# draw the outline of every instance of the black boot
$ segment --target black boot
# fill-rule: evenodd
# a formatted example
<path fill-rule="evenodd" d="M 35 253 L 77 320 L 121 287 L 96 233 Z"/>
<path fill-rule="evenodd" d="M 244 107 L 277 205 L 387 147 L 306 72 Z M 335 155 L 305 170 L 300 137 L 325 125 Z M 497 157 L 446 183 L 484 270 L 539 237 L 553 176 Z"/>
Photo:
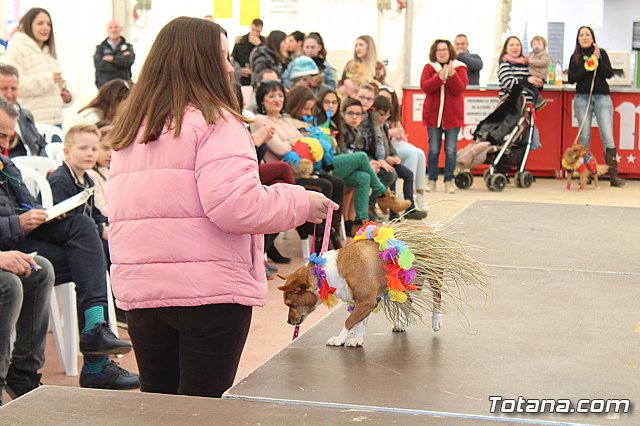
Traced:
<path fill-rule="evenodd" d="M 267 255 L 269 259 L 275 263 L 283 264 L 287 264 L 291 263 L 291 258 L 286 257 L 281 254 L 280 253 L 276 247 L 276 246 L 272 244 L 270 248 L 267 251 Z"/>
<path fill-rule="evenodd" d="M 314 224 L 309 222 L 305 222 L 305 223 L 297 227 L 296 230 L 298 234 L 300 239 L 303 240 L 313 236 L 314 230 Z"/>
<path fill-rule="evenodd" d="M 609 148 L 605 150 L 606 163 L 609 167 L 610 185 L 614 187 L 622 187 L 627 183 L 619 177 L 618 172 L 617 153 L 616 148 Z"/>
<path fill-rule="evenodd" d="M 35 389 L 41 385 L 40 380 L 42 375 L 37 373 L 16 369 L 12 363 L 9 367 L 5 383 L 5 388 L 7 392 L 12 399 L 15 399 Z"/>
<path fill-rule="evenodd" d="M 334 251 L 342 248 L 342 242 L 340 234 L 339 230 L 338 232 L 334 227 L 331 228 L 330 237 L 331 245 Z"/>
<path fill-rule="evenodd" d="M 347 220 L 344 223 L 345 229 L 345 233 L 347 236 L 351 236 L 352 234 L 352 230 L 354 223 L 353 221 Z"/>
<path fill-rule="evenodd" d="M 381 222 L 382 220 L 382 218 L 377 215 L 375 204 L 369 204 L 369 210 L 368 212 L 369 216 L 369 220 L 372 221 L 377 222 Z"/>
<path fill-rule="evenodd" d="M 404 215 L 404 218 L 409 219 L 417 220 L 421 220 L 427 217 L 427 212 L 419 210 L 417 210 L 415 205 L 412 201 L 412 203 L 410 207 L 407 211 L 409 212 Z M 391 214 L 390 216 L 390 221 L 391 219 Z"/>
<path fill-rule="evenodd" d="M 273 245 L 278 235 L 279 234 L 265 234 L 264 237 L 264 246 L 265 252 L 268 252 L 269 250 Z"/>

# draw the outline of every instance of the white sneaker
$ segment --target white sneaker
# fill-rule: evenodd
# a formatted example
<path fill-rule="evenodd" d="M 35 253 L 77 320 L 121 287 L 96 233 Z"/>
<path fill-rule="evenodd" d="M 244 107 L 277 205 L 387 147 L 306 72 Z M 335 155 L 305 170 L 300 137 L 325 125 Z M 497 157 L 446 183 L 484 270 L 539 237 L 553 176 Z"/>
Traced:
<path fill-rule="evenodd" d="M 416 207 L 420 210 L 425 212 L 429 211 L 429 206 L 424 193 L 416 193 L 415 204 L 416 202 Z"/>
<path fill-rule="evenodd" d="M 429 180 L 429 181 L 426 188 L 425 189 L 426 192 L 433 193 L 431 192 L 436 192 L 436 181 Z"/>
<path fill-rule="evenodd" d="M 455 188 L 452 181 L 448 181 L 446 182 L 445 183 L 445 192 L 449 194 L 455 194 Z"/>

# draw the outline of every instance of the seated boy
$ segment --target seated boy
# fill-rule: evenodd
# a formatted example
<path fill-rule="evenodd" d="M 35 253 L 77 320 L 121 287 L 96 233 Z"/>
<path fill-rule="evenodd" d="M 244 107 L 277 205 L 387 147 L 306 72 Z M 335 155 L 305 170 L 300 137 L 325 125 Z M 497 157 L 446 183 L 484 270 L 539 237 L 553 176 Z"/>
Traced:
<path fill-rule="evenodd" d="M 375 96 L 374 88 L 368 84 L 363 84 L 358 88 L 356 96 L 361 103 L 365 112 L 363 121 L 360 127 L 364 143 L 363 151 L 367 153 L 371 159 L 370 163 L 382 183 L 389 188 L 394 190 L 398 175 L 393 165 L 399 163 L 399 159 L 388 143 L 385 146 L 385 140 L 378 122 L 378 114 L 372 109 Z M 370 197 L 370 220 L 379 221 L 380 219 L 375 212 L 375 197 Z M 408 209 L 411 205 L 411 201 L 406 200 Z M 395 164 L 389 164 L 389 160 Z"/>
<path fill-rule="evenodd" d="M 87 172 L 95 167 L 99 155 L 101 134 L 95 125 L 75 125 L 65 134 L 64 147 L 65 162 L 48 177 L 53 195 L 54 203 L 59 203 L 90 188 L 94 188 L 94 182 Z M 95 194 L 84 204 L 67 213 L 68 216 L 76 214 L 89 216 L 94 220 L 105 249 L 105 255 L 108 255 L 108 245 L 104 244 L 108 239 L 108 218 L 95 206 Z"/>
<path fill-rule="evenodd" d="M 391 192 L 379 179 L 377 175 L 378 170 L 374 170 L 368 156 L 364 150 L 365 143 L 361 133 L 360 126 L 364 112 L 361 101 L 351 98 L 346 98 L 343 103 L 341 112 L 342 120 L 337 139 L 337 155 L 335 159 L 336 167 L 333 172 L 343 178 L 348 187 L 354 188 L 353 203 L 355 210 L 355 220 L 350 224 L 356 226 L 356 230 L 361 226 L 362 222 L 368 220 L 370 211 L 369 204 L 370 197 L 376 197 L 380 206 L 393 212 L 402 212 L 410 206 L 410 202 L 396 198 Z M 353 167 L 361 161 L 365 161 L 365 167 L 361 168 Z M 345 228 L 349 227 L 349 221 L 345 221 Z"/>
<path fill-rule="evenodd" d="M 64 142 L 65 162 L 48 177 L 54 198 L 54 203 L 59 203 L 95 185 L 86 171 L 95 167 L 98 155 L 101 134 L 95 125 L 76 125 L 66 132 Z M 130 345 L 124 342 L 118 345 L 110 351 L 92 350 L 89 344 L 83 346 L 83 341 L 88 340 L 85 331 L 81 335 L 81 350 L 86 347 L 84 352 L 85 360 L 80 379 L 81 386 L 88 387 L 119 389 L 131 389 L 139 387 L 138 376 L 127 372 L 108 358 L 107 354 L 124 353 L 130 351 Z M 93 195 L 86 203 L 67 213 L 67 219 L 72 219 L 79 216 L 86 216 L 92 219 L 95 227 L 93 233 L 95 239 L 100 241 L 102 250 L 99 254 L 102 260 L 103 266 L 99 271 L 93 271 L 97 275 L 105 275 L 105 256 L 108 256 L 108 226 L 107 219 L 94 204 Z M 99 306 L 89 312 L 85 312 L 85 318 L 89 324 L 95 321 L 94 314 L 101 327 L 109 328 L 104 319 L 104 310 Z M 101 372 L 105 373 L 112 378 L 105 384 Z"/>

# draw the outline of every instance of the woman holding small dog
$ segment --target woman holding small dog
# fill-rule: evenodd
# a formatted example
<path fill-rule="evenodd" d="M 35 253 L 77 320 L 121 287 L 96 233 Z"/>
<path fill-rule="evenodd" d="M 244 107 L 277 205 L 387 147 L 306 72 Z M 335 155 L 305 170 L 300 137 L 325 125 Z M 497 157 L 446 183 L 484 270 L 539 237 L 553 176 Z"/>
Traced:
<path fill-rule="evenodd" d="M 613 105 L 608 84 L 606 79 L 613 76 L 613 70 L 607 52 L 597 45 L 594 32 L 589 26 L 583 26 L 578 29 L 575 49 L 570 61 L 568 73 L 568 82 L 576 84 L 574 106 L 576 117 L 580 127 L 580 144 L 589 149 L 590 143 L 592 117 L 595 112 L 605 153 L 606 163 L 609 167 L 610 185 L 616 187 L 625 186 L 625 181 L 618 176 L 617 153 L 613 136 Z"/>
<path fill-rule="evenodd" d="M 282 184 L 263 186 L 259 179 L 255 147 L 245 127 L 231 80 L 233 68 L 228 61 L 228 43 L 221 26 L 203 19 L 180 17 L 170 22 L 159 32 L 128 101 L 117 116 L 108 138 L 113 148 L 109 194 L 110 221 L 111 279 L 118 306 L 127 311 L 129 330 L 138 364 L 142 392 L 218 397 L 232 385 L 250 326 L 253 306 L 264 306 L 267 290 L 263 260 L 263 234 L 280 232 L 308 221 L 319 224 L 326 216 L 330 201 L 320 193 L 308 191 L 299 186 Z"/>

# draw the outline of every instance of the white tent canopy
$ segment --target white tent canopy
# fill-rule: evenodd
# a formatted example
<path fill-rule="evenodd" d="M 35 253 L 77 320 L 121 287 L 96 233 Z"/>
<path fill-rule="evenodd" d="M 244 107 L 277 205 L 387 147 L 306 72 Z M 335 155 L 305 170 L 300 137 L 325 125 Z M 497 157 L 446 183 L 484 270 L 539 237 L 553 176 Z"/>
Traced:
<path fill-rule="evenodd" d="M 595 30 L 599 44 L 610 51 L 629 51 L 631 47 L 632 23 L 640 20 L 640 11 L 635 0 L 569 0 L 565 1 L 501 0 L 488 1 L 460 0 L 445 2 L 433 0 L 404 0 L 408 8 L 399 13 L 393 10 L 381 12 L 378 7 L 397 6 L 397 0 L 261 0 L 260 16 L 265 22 L 264 35 L 277 28 L 288 33 L 295 30 L 320 32 L 325 40 L 329 61 L 339 72 L 352 56 L 355 38 L 366 33 L 376 40 L 380 59 L 388 62 L 388 82 L 397 88 L 417 84 L 432 41 L 437 38 L 453 39 L 458 32 L 468 35 L 471 51 L 480 55 L 485 63 L 481 76 L 481 84 L 488 83 L 504 37 L 513 34 L 523 39 L 526 29 L 529 39 L 536 34 L 547 35 L 547 22 L 564 22 L 564 64 L 575 46 L 575 32 L 580 25 L 591 25 Z M 214 13 L 215 0 L 191 0 L 178 3 L 172 0 L 91 0 L 28 0 L 10 3 L 20 5 L 20 10 L 11 12 L 17 16 L 33 6 L 45 7 L 52 15 L 62 71 L 77 100 L 68 112 L 70 116 L 95 95 L 93 53 L 96 45 L 106 37 L 106 23 L 114 18 L 125 24 L 125 36 L 134 46 L 137 57 L 134 67 L 135 78 L 157 33 L 167 22 L 179 15 L 202 17 Z M 230 40 L 249 31 L 248 27 L 239 25 L 240 2 L 232 1 L 232 19 L 215 19 L 229 31 Z M 147 4 L 151 7 L 135 22 L 131 12 L 136 4 Z M 10 19 L 5 3 L 5 22 Z"/>

